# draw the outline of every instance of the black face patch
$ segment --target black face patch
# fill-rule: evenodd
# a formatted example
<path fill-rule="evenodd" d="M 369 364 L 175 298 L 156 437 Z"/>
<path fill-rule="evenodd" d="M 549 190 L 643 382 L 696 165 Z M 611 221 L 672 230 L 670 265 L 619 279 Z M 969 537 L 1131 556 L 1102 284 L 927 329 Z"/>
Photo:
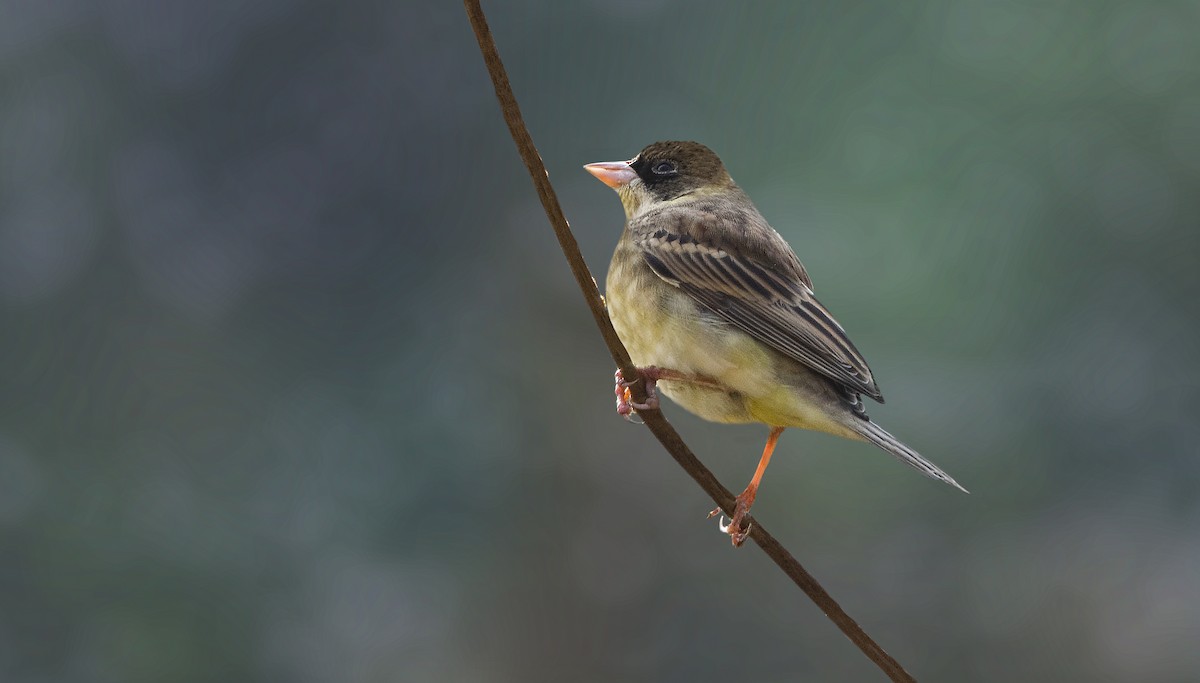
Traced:
<path fill-rule="evenodd" d="M 631 165 L 649 193 L 658 200 L 671 200 L 694 191 L 708 184 L 728 179 L 721 162 L 712 151 L 702 145 L 692 142 L 660 142 L 646 146 Z"/>
<path fill-rule="evenodd" d="M 661 200 L 673 199 L 693 189 L 696 184 L 693 179 L 689 179 L 686 173 L 686 169 L 681 160 L 659 156 L 648 156 L 642 153 L 631 166 L 642 181 L 648 192 Z"/>
<path fill-rule="evenodd" d="M 652 184 L 668 180 L 681 174 L 679 160 L 666 157 L 652 157 L 642 154 L 635 160 L 631 166 L 640 177 L 644 183 Z"/>

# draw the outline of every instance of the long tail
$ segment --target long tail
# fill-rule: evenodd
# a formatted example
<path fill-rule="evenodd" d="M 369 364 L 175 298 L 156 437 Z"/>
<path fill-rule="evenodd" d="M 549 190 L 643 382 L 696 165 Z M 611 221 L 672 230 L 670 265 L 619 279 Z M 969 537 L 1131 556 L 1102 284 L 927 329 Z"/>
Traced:
<path fill-rule="evenodd" d="M 871 421 L 856 419 L 851 427 L 865 439 L 891 454 L 901 461 L 913 467 L 926 476 L 946 483 L 966 493 L 970 493 L 952 478 L 935 465 L 901 442 L 883 428 Z"/>

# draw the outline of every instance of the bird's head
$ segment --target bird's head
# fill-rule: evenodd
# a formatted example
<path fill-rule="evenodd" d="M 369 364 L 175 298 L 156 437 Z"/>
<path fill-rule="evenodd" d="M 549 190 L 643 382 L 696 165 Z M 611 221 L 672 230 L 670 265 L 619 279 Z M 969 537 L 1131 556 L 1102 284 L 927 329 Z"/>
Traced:
<path fill-rule="evenodd" d="M 719 157 L 707 147 L 699 143 L 688 141 L 654 142 L 629 161 L 592 163 L 584 166 L 586 170 L 618 193 L 629 217 L 657 204 L 674 201 L 686 196 L 702 195 L 735 186 Z"/>

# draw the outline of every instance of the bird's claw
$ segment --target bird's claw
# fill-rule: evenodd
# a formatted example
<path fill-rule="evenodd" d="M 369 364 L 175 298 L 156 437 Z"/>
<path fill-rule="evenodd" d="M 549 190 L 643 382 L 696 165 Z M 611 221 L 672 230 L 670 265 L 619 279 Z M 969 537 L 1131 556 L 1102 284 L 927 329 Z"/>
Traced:
<path fill-rule="evenodd" d="M 615 375 L 616 412 L 628 421 L 641 424 L 640 418 L 635 420 L 636 411 L 645 410 L 657 410 L 660 404 L 655 389 L 655 383 L 649 379 L 644 379 L 647 397 L 645 402 L 633 401 L 630 387 L 640 379 L 626 381 L 621 370 L 617 368 Z"/>
<path fill-rule="evenodd" d="M 734 547 L 740 547 L 748 537 L 753 527 L 753 523 L 745 519 L 751 507 L 739 496 L 736 501 L 733 517 L 727 522 L 723 512 L 720 507 L 714 509 L 708 515 L 709 519 L 719 515 L 718 529 L 729 536 Z"/>

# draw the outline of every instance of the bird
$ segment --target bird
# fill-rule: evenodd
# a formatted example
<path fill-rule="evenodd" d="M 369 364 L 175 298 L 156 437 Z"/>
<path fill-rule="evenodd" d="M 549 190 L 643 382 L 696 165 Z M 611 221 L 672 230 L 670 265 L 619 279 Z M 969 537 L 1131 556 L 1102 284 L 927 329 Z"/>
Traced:
<path fill-rule="evenodd" d="M 779 438 L 785 428 L 801 428 L 871 443 L 929 477 L 966 492 L 954 479 L 869 418 L 862 397 L 884 402 L 873 372 L 841 326 L 815 297 L 811 278 L 789 244 L 772 228 L 711 149 L 692 140 L 650 143 L 629 161 L 587 163 L 583 169 L 617 192 L 627 218 L 608 270 L 604 297 L 611 321 L 640 375 L 629 379 L 616 372 L 617 412 L 630 420 L 636 412 L 659 409 L 659 391 L 699 418 L 719 423 L 762 423 L 769 428 L 766 444 L 750 482 L 737 497 L 730 521 L 719 526 L 738 547 L 750 533 L 749 513 Z M 629 387 L 642 380 L 648 399 L 633 403 Z"/>

